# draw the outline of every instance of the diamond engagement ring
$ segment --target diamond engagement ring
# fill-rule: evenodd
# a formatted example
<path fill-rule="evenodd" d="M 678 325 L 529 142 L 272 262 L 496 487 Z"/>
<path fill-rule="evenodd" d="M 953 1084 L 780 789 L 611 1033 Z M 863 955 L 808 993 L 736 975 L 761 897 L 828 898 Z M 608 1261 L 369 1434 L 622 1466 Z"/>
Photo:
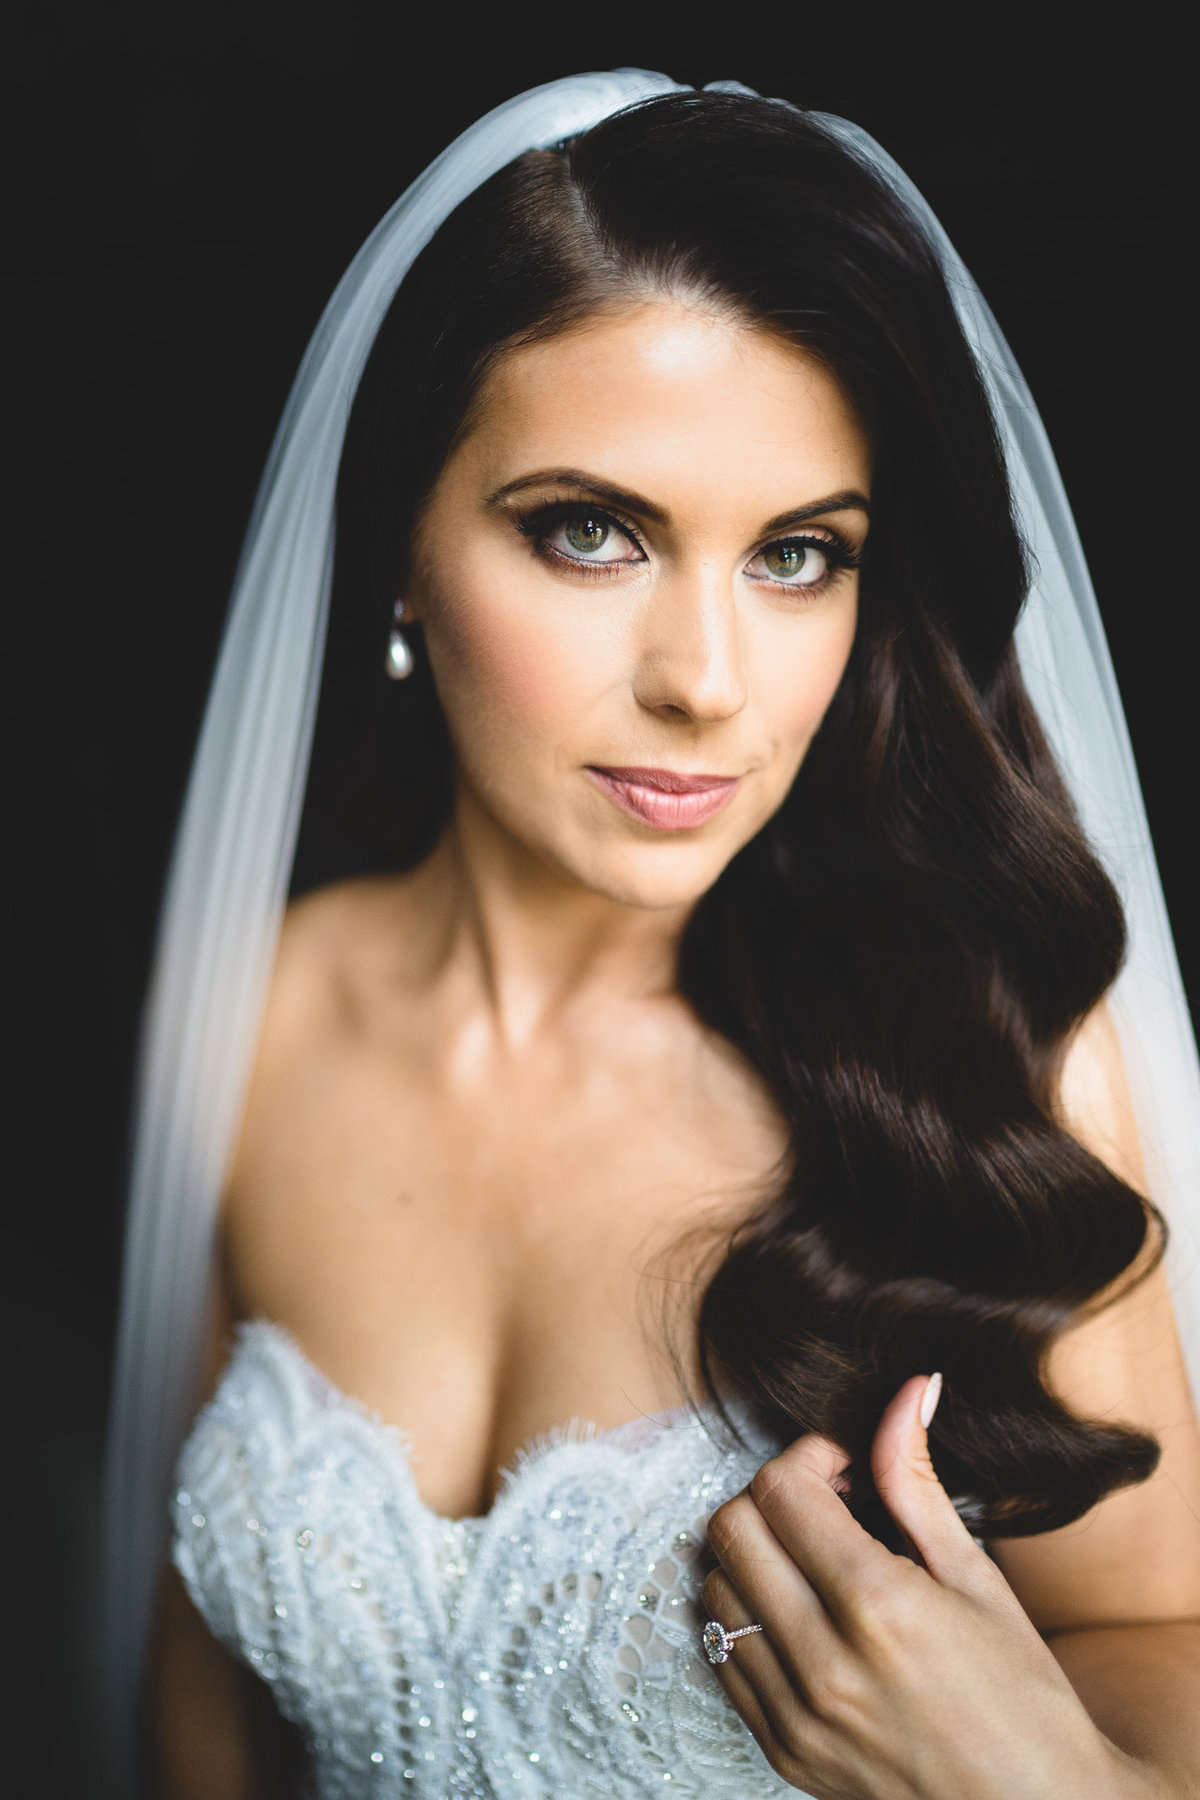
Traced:
<path fill-rule="evenodd" d="M 717 1621 L 711 1620 L 704 1625 L 702 1636 L 702 1645 L 709 1662 L 714 1665 L 723 1663 L 729 1659 L 731 1646 L 736 1639 L 763 1631 L 763 1625 L 756 1623 L 734 1630 L 728 1630 Z"/>

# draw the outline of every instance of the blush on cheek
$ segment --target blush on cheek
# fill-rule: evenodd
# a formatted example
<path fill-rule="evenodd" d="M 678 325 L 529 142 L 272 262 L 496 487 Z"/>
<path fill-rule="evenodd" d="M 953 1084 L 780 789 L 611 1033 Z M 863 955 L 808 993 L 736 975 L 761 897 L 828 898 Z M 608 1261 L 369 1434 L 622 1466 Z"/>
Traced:
<path fill-rule="evenodd" d="M 574 621 L 532 620 L 518 602 L 510 605 L 482 602 L 478 594 L 460 596 L 438 609 L 433 630 L 427 634 L 434 671 L 454 737 L 472 741 L 485 721 L 493 732 L 505 722 L 521 727 L 508 752 L 518 759 L 527 758 L 539 740 L 556 743 L 592 709 L 598 693 L 596 647 Z"/>
<path fill-rule="evenodd" d="M 854 635 L 852 624 L 806 644 L 807 653 L 799 663 L 780 657 L 763 670 L 762 694 L 765 714 L 776 723 L 777 741 L 789 746 L 798 764 L 807 750 L 836 692 L 848 661 Z"/>

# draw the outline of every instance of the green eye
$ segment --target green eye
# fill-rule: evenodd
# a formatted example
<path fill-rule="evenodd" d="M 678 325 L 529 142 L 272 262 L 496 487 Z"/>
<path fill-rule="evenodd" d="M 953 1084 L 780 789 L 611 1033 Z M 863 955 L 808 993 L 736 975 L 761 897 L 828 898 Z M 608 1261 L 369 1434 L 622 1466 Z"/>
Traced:
<path fill-rule="evenodd" d="M 815 543 L 808 541 L 784 541 L 767 547 L 763 553 L 763 561 L 772 578 L 801 586 L 816 583 L 825 573 L 828 565 L 826 557 Z"/>
<path fill-rule="evenodd" d="M 603 547 L 610 534 L 609 526 L 600 520 L 587 515 L 564 524 L 564 536 L 570 547 L 584 555 L 595 552 Z"/>
<path fill-rule="evenodd" d="M 623 568 L 646 560 L 633 529 L 618 522 L 599 509 L 593 510 L 584 502 L 559 502 L 546 506 L 518 521 L 518 528 L 524 536 L 531 539 L 543 560 L 598 574 L 617 574 Z"/>

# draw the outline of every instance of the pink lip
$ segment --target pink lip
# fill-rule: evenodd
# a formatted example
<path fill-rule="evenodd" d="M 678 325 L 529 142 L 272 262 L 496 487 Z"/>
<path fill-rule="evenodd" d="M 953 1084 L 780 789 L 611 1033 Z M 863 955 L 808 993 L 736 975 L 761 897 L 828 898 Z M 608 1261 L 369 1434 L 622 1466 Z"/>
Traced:
<path fill-rule="evenodd" d="M 688 775 L 665 769 L 587 766 L 586 771 L 603 791 L 622 809 L 642 822 L 663 830 L 682 830 L 696 827 L 714 816 L 731 800 L 742 778 L 706 774 Z"/>

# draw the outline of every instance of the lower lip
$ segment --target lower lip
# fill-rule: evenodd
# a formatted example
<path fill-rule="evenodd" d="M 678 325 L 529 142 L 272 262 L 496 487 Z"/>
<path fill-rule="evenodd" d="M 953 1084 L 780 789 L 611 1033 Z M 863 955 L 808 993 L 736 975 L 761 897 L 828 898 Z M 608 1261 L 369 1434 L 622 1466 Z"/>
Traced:
<path fill-rule="evenodd" d="M 709 787 L 687 792 L 671 792 L 619 777 L 603 769 L 589 766 L 586 771 L 600 788 L 624 811 L 641 822 L 663 831 L 676 831 L 694 828 L 707 822 L 729 804 L 741 781 L 734 779 Z"/>

